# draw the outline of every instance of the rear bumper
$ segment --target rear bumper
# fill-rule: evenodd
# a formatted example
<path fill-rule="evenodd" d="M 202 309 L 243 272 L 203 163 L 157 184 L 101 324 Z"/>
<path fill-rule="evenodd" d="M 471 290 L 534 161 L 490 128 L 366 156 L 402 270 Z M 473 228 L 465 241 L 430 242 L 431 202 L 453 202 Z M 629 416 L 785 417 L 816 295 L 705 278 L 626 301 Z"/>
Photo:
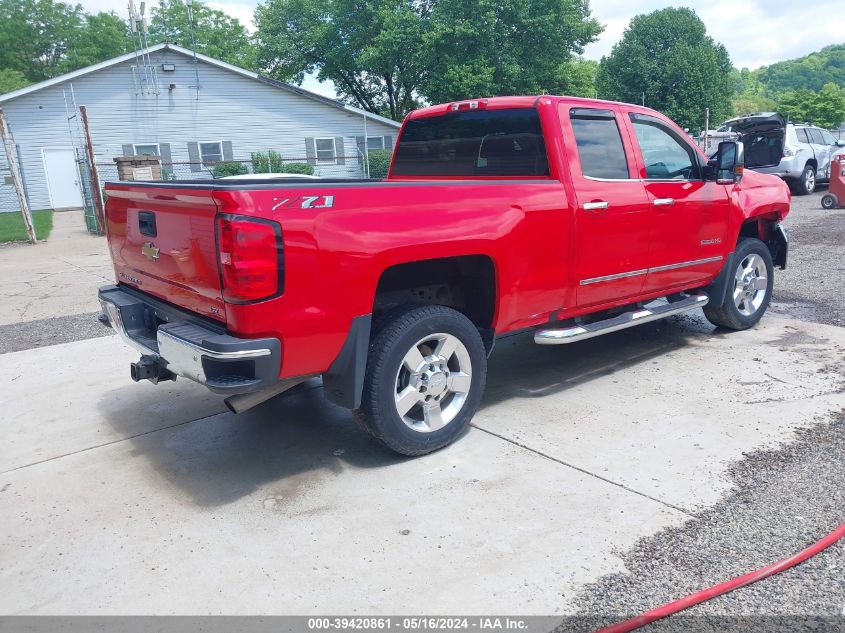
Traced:
<path fill-rule="evenodd" d="M 125 342 L 172 373 L 202 384 L 215 393 L 230 395 L 259 391 L 277 383 L 279 379 L 281 356 L 280 340 L 273 338 L 245 339 L 231 336 L 220 326 L 166 304 L 137 291 L 117 286 L 105 286 L 100 289 L 99 298 L 106 320 Z"/>

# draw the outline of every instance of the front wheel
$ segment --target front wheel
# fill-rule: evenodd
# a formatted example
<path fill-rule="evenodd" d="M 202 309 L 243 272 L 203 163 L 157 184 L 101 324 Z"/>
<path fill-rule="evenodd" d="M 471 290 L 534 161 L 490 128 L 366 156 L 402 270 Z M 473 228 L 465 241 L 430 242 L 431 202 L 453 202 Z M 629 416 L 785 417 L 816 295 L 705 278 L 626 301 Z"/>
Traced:
<path fill-rule="evenodd" d="M 704 307 L 705 316 L 712 324 L 735 330 L 743 330 L 754 326 L 762 317 L 770 303 L 773 281 L 773 265 L 771 255 L 765 244 L 756 238 L 741 238 L 733 256 L 734 268 L 730 277 L 723 304 L 719 307 L 709 304 Z"/>
<path fill-rule="evenodd" d="M 439 305 L 404 307 L 390 315 L 371 341 L 361 408 L 355 412 L 360 425 L 393 451 L 405 455 L 422 455 L 446 446 L 457 438 L 468 425 L 479 405 L 486 380 L 486 351 L 478 330 L 468 318 L 458 311 Z"/>

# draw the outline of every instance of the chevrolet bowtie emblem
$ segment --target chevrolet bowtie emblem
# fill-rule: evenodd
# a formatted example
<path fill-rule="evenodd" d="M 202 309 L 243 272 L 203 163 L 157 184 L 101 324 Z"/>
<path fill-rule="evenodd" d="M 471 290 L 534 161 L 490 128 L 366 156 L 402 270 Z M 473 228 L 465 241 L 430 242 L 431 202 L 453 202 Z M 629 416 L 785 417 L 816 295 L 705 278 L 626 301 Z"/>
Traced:
<path fill-rule="evenodd" d="M 160 249 L 152 244 L 152 242 L 147 242 L 142 245 L 141 252 L 145 257 L 153 261 L 159 258 Z"/>

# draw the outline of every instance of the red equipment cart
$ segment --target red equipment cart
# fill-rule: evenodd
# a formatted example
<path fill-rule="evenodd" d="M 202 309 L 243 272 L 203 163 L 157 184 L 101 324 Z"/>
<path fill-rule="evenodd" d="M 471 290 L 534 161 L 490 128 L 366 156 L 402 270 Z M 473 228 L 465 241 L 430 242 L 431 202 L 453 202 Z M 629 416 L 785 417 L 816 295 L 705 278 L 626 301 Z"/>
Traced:
<path fill-rule="evenodd" d="M 822 197 L 821 202 L 823 209 L 830 209 L 845 206 L 845 153 L 834 157 L 831 162 L 831 167 L 828 193 Z"/>

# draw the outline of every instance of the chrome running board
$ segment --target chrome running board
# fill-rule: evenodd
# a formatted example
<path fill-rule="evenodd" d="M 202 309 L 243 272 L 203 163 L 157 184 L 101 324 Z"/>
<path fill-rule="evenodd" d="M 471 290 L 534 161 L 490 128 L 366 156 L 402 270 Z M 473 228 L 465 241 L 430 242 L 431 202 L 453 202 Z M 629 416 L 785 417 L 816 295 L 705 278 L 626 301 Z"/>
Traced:
<path fill-rule="evenodd" d="M 566 344 L 591 338 L 689 311 L 703 306 L 708 303 L 708 297 L 704 295 L 689 295 L 680 300 L 651 307 L 641 307 L 608 319 L 585 324 L 576 320 L 575 324 L 569 327 L 558 329 L 542 329 L 535 332 L 534 339 L 536 344 L 550 345 Z"/>

